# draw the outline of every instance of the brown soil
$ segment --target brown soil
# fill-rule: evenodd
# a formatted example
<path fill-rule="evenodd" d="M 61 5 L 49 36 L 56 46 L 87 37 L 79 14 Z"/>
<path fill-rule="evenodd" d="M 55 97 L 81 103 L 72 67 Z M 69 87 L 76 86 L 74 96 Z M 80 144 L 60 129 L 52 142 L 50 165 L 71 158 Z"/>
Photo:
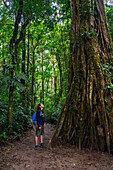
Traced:
<path fill-rule="evenodd" d="M 15 142 L 6 146 L 4 146 L 0 147 L 0 170 L 74 170 L 113 170 L 113 156 L 106 153 L 99 152 L 86 150 L 79 150 L 74 146 L 57 146 L 51 149 L 46 147 L 44 148 L 40 148 L 40 146 L 38 151 L 34 147 L 34 132 L 32 128 L 30 131 L 29 131 L 21 137 L 19 141 L 15 141 Z M 54 126 L 47 124 L 45 124 L 45 146 L 47 146 L 47 144 L 54 130 Z"/>

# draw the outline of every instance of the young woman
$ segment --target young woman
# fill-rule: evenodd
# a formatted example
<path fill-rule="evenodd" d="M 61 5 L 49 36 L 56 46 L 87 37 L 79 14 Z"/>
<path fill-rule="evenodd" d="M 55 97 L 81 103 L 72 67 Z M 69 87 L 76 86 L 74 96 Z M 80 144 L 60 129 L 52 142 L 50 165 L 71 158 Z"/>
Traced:
<path fill-rule="evenodd" d="M 40 144 L 42 148 L 43 146 L 43 141 L 44 129 L 44 125 L 45 119 L 43 111 L 44 106 L 41 102 L 39 105 L 38 103 L 36 115 L 37 126 L 36 124 L 36 129 L 35 144 L 35 148 L 39 147 L 38 146 L 38 138 L 40 138 L 40 142 L 42 142 Z"/>

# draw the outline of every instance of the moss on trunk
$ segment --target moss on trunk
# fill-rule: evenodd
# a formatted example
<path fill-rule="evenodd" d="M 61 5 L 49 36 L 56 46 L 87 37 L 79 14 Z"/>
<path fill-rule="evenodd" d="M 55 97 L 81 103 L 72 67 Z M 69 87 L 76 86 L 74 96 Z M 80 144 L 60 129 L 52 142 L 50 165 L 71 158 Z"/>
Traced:
<path fill-rule="evenodd" d="M 57 124 L 56 129 L 50 142 L 54 143 L 55 140 L 60 138 L 63 140 L 68 141 L 74 144 L 80 148 L 87 147 L 93 149 L 99 149 L 104 151 L 106 150 L 110 153 L 111 148 L 110 144 L 113 139 L 113 134 L 112 130 L 113 122 L 109 121 L 111 120 L 111 116 L 113 120 L 113 112 L 112 108 L 113 102 L 109 96 L 108 92 L 104 90 L 106 78 L 102 70 L 102 65 L 112 61 L 111 49 L 110 45 L 111 41 L 109 33 L 107 26 L 105 13 L 104 9 L 104 5 L 102 0 L 98 2 L 97 0 L 82 0 L 80 1 L 70 0 L 72 21 L 71 26 L 71 49 L 72 55 L 70 61 L 70 81 L 69 92 L 66 99 L 64 106 L 62 110 Z M 109 103 L 105 104 L 105 97 L 109 99 Z"/>

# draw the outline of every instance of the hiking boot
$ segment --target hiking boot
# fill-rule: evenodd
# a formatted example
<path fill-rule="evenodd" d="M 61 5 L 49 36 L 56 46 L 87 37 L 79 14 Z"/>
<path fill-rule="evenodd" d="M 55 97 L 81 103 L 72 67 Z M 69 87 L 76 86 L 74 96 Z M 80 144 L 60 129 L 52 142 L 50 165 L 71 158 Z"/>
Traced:
<path fill-rule="evenodd" d="M 44 147 L 44 143 L 40 143 L 40 145 L 43 149 Z"/>
<path fill-rule="evenodd" d="M 37 145 L 35 145 L 35 149 L 38 149 L 40 147 Z"/>

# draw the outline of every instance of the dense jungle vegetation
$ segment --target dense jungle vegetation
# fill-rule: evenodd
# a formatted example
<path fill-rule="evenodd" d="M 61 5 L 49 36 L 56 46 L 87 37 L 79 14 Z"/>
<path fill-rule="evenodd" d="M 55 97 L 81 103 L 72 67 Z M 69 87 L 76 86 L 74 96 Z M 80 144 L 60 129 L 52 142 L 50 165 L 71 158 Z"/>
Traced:
<path fill-rule="evenodd" d="M 70 7 L 69 2 L 65 3 L 50 1 L 41 1 L 37 3 L 36 1 L 23 1 L 23 10 L 21 10 L 21 3 L 19 7 L 19 1 L 2 1 L 0 4 L 1 13 L 0 22 L 0 79 L 0 141 L 5 142 L 9 133 L 9 129 L 12 128 L 11 134 L 14 135 L 20 134 L 22 130 L 27 130 L 31 125 L 31 116 L 36 110 L 37 106 L 40 102 L 44 103 L 45 107 L 45 117 L 47 122 L 52 123 L 56 123 L 65 98 L 68 90 L 68 71 L 69 73 L 70 39 L 69 35 L 70 33 L 70 22 L 71 24 Z M 10 91 L 11 86 L 13 89 L 13 99 L 11 107 L 12 111 L 9 111 Z M 14 76 L 12 76 L 14 69 L 15 71 Z M 17 47 L 15 47 L 17 42 Z"/>
<path fill-rule="evenodd" d="M 30 128 L 32 124 L 31 119 L 32 114 L 36 111 L 37 106 L 40 102 L 45 104 L 44 110 L 46 122 L 56 124 L 59 116 L 64 105 L 65 99 L 68 94 L 70 85 L 70 58 L 72 54 L 71 43 L 71 38 L 70 34 L 71 30 L 71 9 L 69 0 L 39 0 L 41 1 L 33 0 L 10 0 L 4 0 L 0 2 L 0 142 L 7 142 L 8 140 L 12 140 L 14 136 L 19 136 L 21 132 Z M 113 67 L 112 63 L 106 62 L 108 63 L 103 63 L 102 68 L 108 81 L 105 85 L 104 89 L 110 89 L 111 95 L 113 92 Z M 105 4 L 105 10 L 107 19 L 107 23 L 111 37 L 113 42 L 113 7 L 112 2 L 106 1 Z M 87 37 L 91 36 L 95 34 L 94 32 L 88 32 L 83 30 L 82 34 Z M 83 6 L 85 6 L 84 12 L 88 17 L 88 13 L 85 7 L 90 4 L 84 2 Z M 81 10 L 82 17 L 86 17 L 85 16 Z M 105 102 L 108 103 L 107 98 L 105 98 Z M 112 41 L 111 44 L 112 47 Z"/>

